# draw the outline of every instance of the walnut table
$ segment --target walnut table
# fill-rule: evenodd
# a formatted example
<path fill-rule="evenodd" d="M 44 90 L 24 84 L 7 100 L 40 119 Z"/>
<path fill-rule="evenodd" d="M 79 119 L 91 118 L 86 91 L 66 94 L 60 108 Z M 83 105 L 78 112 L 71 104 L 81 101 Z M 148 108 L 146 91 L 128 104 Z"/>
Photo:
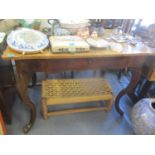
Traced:
<path fill-rule="evenodd" d="M 63 54 L 53 54 L 50 50 L 46 50 L 42 53 L 33 54 L 29 55 L 23 55 L 9 48 L 4 51 L 2 57 L 5 60 L 14 60 L 16 64 L 17 74 L 17 82 L 18 90 L 22 100 L 23 104 L 27 106 L 30 110 L 30 119 L 28 123 L 24 128 L 24 132 L 26 133 L 30 130 L 34 123 L 36 118 L 36 109 L 34 103 L 30 99 L 28 93 L 28 83 L 32 75 L 36 72 L 43 72 L 52 73 L 68 71 L 77 70 L 85 70 L 90 69 L 94 70 L 101 69 L 105 70 L 116 69 L 122 69 L 127 67 L 131 69 L 132 73 L 132 77 L 130 82 L 128 86 L 124 89 L 120 91 L 115 100 L 115 106 L 120 115 L 123 115 L 123 111 L 120 109 L 119 102 L 121 97 L 126 94 L 132 92 L 135 86 L 141 77 L 141 73 L 144 62 L 155 55 L 150 49 L 142 47 L 133 47 L 125 44 L 123 52 L 116 52 L 109 50 L 97 50 L 93 49 L 86 53 Z"/>

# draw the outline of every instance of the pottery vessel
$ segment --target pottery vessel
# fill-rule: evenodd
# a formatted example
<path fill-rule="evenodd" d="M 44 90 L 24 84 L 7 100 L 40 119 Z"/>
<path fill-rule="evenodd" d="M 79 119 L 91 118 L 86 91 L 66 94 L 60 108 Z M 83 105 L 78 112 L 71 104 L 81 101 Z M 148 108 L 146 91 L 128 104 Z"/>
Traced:
<path fill-rule="evenodd" d="M 143 99 L 139 101 L 135 105 L 132 110 L 132 123 L 135 134 L 141 134 L 145 135 L 146 134 L 148 135 L 155 134 L 155 99 L 148 98 L 144 98 L 146 99 Z"/>

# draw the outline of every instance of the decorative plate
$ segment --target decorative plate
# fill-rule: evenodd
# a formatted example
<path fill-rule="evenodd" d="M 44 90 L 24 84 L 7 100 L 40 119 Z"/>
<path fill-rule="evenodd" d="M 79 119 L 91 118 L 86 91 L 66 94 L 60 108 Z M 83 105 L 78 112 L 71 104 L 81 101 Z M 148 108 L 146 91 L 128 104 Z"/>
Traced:
<path fill-rule="evenodd" d="M 27 28 L 20 28 L 16 30 L 11 32 L 8 36 L 7 39 L 7 43 L 9 47 L 17 51 L 21 52 L 25 54 L 26 53 L 34 53 L 39 52 L 46 48 L 48 46 L 49 42 L 49 41 L 46 35 L 41 32 L 39 32 L 39 31 Z"/>

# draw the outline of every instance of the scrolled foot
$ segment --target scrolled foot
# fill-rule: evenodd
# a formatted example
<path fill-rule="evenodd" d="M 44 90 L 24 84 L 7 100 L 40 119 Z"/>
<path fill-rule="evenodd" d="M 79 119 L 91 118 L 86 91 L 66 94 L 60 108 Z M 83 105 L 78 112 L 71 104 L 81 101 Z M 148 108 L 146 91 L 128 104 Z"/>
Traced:
<path fill-rule="evenodd" d="M 28 124 L 23 128 L 23 132 L 26 134 L 29 132 L 32 127 L 32 124 Z"/>

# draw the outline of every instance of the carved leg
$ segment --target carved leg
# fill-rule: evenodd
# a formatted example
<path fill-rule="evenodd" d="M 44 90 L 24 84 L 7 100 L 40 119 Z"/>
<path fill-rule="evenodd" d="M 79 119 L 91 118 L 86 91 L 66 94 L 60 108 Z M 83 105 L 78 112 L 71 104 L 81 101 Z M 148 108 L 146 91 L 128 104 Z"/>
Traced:
<path fill-rule="evenodd" d="M 30 99 L 28 95 L 28 85 L 29 81 L 31 78 L 32 74 L 24 73 L 20 74 L 19 74 L 17 78 L 17 85 L 20 96 L 23 104 L 27 106 L 30 110 L 30 120 L 28 124 L 23 128 L 24 133 L 28 133 L 29 131 L 32 127 L 35 121 L 36 117 L 36 109 L 34 104 Z"/>
<path fill-rule="evenodd" d="M 133 90 L 135 86 L 138 82 L 140 80 L 141 74 L 141 69 L 137 68 L 139 69 L 135 69 L 135 68 L 131 70 L 132 72 L 132 77 L 130 82 L 128 86 L 126 87 L 128 88 L 123 89 L 117 96 L 115 102 L 115 107 L 118 113 L 122 116 L 124 114 L 122 110 L 120 109 L 119 102 L 122 96 L 123 96 L 128 93 L 131 93 Z"/>

